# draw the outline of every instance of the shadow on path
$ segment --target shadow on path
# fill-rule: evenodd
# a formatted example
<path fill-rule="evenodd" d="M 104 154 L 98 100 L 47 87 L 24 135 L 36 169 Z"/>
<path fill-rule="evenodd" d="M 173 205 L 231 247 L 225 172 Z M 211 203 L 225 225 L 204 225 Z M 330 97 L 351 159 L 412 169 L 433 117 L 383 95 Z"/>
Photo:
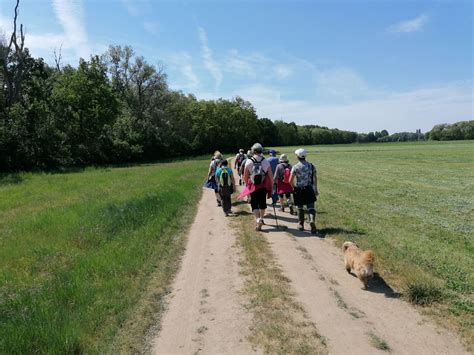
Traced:
<path fill-rule="evenodd" d="M 401 293 L 399 293 L 392 289 L 378 273 L 374 273 L 373 279 L 369 280 L 368 286 L 369 285 L 367 290 L 366 291 L 375 293 L 379 294 L 383 294 L 388 298 L 399 298 L 401 297 Z M 353 272 L 349 272 L 353 277 L 357 277 Z"/>

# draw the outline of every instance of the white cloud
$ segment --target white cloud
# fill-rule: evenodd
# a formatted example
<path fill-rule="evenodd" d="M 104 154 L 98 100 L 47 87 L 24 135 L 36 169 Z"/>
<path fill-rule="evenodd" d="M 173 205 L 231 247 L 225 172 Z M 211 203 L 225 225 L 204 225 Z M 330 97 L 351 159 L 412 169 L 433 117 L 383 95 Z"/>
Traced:
<path fill-rule="evenodd" d="M 206 31 L 202 27 L 198 27 L 199 41 L 200 39 L 201 45 L 202 57 L 204 61 L 204 65 L 214 79 L 215 83 L 215 89 L 217 91 L 223 79 L 223 75 L 219 66 L 214 60 L 212 51 L 209 46 Z"/>
<path fill-rule="evenodd" d="M 232 73 L 239 75 L 243 75 L 251 77 L 256 77 L 256 71 L 254 67 L 254 64 L 249 61 L 248 58 L 245 58 L 239 54 L 237 50 L 230 50 L 223 64 L 223 70 Z"/>
<path fill-rule="evenodd" d="M 175 90 L 194 89 L 198 86 L 200 82 L 198 77 L 195 73 L 193 68 L 191 56 L 186 52 L 177 52 L 164 55 L 166 62 L 170 65 L 173 72 L 178 72 L 179 79 L 173 83 L 170 84 L 170 87 Z"/>
<path fill-rule="evenodd" d="M 411 131 L 418 129 L 429 131 L 435 124 L 457 122 L 455 121 L 473 119 L 473 86 L 471 81 L 445 83 L 434 86 L 399 92 L 386 93 L 381 97 L 361 100 L 345 104 L 338 104 L 327 105 L 314 103 L 309 100 L 300 100 L 288 99 L 278 88 L 258 84 L 240 88 L 224 96 L 228 98 L 238 95 L 251 102 L 256 109 L 259 117 L 267 117 L 271 119 L 282 119 L 288 122 L 293 121 L 299 124 L 316 124 L 335 128 L 352 130 L 362 132 L 386 129 L 390 132 Z M 215 95 L 204 94 L 205 96 L 197 95 L 201 98 L 215 98 Z"/>
<path fill-rule="evenodd" d="M 152 21 L 145 21 L 143 24 L 145 30 L 151 34 L 154 35 L 158 35 L 158 34 L 160 31 L 160 25 L 158 22 Z"/>
<path fill-rule="evenodd" d="M 316 72 L 315 77 L 317 87 L 316 90 L 318 95 L 325 97 L 332 97 L 340 99 L 351 99 L 366 96 L 370 93 L 369 87 L 365 80 L 356 72 L 349 68 L 335 68 L 322 71 Z"/>
<path fill-rule="evenodd" d="M 132 0 L 122 0 L 122 3 L 126 9 L 129 14 L 130 15 L 136 17 L 140 15 L 140 9 L 137 5 L 136 0 L 135 2 Z"/>
<path fill-rule="evenodd" d="M 281 64 L 273 67 L 273 71 L 277 78 L 280 79 L 285 79 L 289 77 L 291 75 L 293 71 L 292 70 L 289 66 L 281 65 Z"/>
<path fill-rule="evenodd" d="M 88 42 L 84 21 L 84 12 L 81 0 L 53 0 L 52 2 L 54 11 L 63 28 L 66 41 L 68 46 L 71 46 L 75 50 L 77 55 L 83 58 L 88 58 L 91 52 Z"/>
<path fill-rule="evenodd" d="M 194 88 L 199 85 L 199 80 L 195 73 L 194 74 L 193 68 L 191 64 L 186 64 L 181 68 L 182 74 L 190 81 L 182 87 Z"/>
<path fill-rule="evenodd" d="M 394 24 L 387 28 L 387 31 L 391 33 L 409 33 L 418 31 L 422 29 L 426 24 L 429 20 L 429 16 L 425 14 L 422 14 L 417 17 L 416 18 L 404 21 Z"/>

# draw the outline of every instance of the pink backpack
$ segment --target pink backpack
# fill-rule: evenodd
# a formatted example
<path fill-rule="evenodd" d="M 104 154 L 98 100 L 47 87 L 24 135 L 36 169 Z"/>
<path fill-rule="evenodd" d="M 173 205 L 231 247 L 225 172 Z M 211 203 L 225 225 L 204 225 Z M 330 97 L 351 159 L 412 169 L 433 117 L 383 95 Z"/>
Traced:
<path fill-rule="evenodd" d="M 289 184 L 290 182 L 290 180 L 291 170 L 289 166 L 287 166 L 284 168 L 283 181 L 284 183 Z"/>

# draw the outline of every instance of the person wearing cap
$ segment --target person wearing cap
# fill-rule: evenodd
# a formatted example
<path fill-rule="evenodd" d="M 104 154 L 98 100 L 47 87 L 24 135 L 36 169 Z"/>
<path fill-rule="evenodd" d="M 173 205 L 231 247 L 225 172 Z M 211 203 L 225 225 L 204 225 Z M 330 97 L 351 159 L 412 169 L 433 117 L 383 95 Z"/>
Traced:
<path fill-rule="evenodd" d="M 301 148 L 295 151 L 295 154 L 299 162 L 292 167 L 290 178 L 290 183 L 294 188 L 294 201 L 298 211 L 298 230 L 304 230 L 304 222 L 305 218 L 304 207 L 306 204 L 310 220 L 311 233 L 316 234 L 316 216 L 315 203 L 319 194 L 317 183 L 317 172 L 314 165 L 306 161 L 307 151 Z"/>
<path fill-rule="evenodd" d="M 244 170 L 244 180 L 250 192 L 252 213 L 254 214 L 256 222 L 256 230 L 259 232 L 264 224 L 264 217 L 267 206 L 266 201 L 268 193 L 271 193 L 271 189 L 273 185 L 273 176 L 271 172 L 271 168 L 269 163 L 263 156 L 263 148 L 261 144 L 255 143 L 252 147 L 252 152 L 253 156 L 247 160 Z"/>
<path fill-rule="evenodd" d="M 270 156 L 268 159 L 267 159 L 270 165 L 272 171 L 272 175 L 274 176 L 279 160 L 277 156 L 276 158 L 276 151 L 272 149 L 271 148 L 268 152 Z M 273 205 L 276 203 L 278 199 L 278 195 L 276 191 L 276 187 L 275 186 L 272 192 L 272 203 Z"/>
<path fill-rule="evenodd" d="M 279 159 L 279 163 L 276 168 L 274 176 L 274 185 L 276 185 L 276 193 L 280 200 L 280 208 L 283 213 L 285 210 L 285 196 L 286 198 L 286 203 L 290 210 L 290 214 L 294 214 L 292 197 L 294 189 L 290 183 L 290 180 L 292 167 L 290 163 L 286 154 L 282 154 Z"/>
<path fill-rule="evenodd" d="M 242 176 L 240 171 L 243 163 L 246 159 L 247 158 L 245 154 L 244 153 L 244 149 L 239 149 L 239 153 L 236 155 L 235 159 L 234 168 L 237 172 L 239 176 L 239 185 L 242 185 Z"/>
<path fill-rule="evenodd" d="M 221 198 L 219 192 L 218 186 L 215 175 L 223 159 L 222 160 L 222 156 L 221 152 L 216 150 L 209 166 L 208 174 L 207 178 L 206 187 L 214 189 L 215 194 L 218 208 L 219 207 L 221 207 Z"/>

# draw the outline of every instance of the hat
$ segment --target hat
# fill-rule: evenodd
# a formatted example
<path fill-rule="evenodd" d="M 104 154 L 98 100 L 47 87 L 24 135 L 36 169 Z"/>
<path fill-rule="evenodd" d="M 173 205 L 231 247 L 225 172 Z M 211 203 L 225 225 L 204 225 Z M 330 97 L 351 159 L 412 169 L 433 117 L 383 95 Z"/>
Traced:
<path fill-rule="evenodd" d="M 272 149 L 271 150 L 270 148 L 269 153 L 271 156 L 276 156 L 276 151 Z"/>
<path fill-rule="evenodd" d="M 257 154 L 261 154 L 263 152 L 263 148 L 261 144 L 260 143 L 256 143 L 252 146 L 251 150 L 252 148 L 252 153 Z"/>
<path fill-rule="evenodd" d="M 302 148 L 295 150 L 295 154 L 296 154 L 298 158 L 305 158 L 307 154 L 306 150 Z"/>
<path fill-rule="evenodd" d="M 279 159 L 280 162 L 288 162 L 288 158 L 286 154 L 281 154 L 280 158 Z"/>

